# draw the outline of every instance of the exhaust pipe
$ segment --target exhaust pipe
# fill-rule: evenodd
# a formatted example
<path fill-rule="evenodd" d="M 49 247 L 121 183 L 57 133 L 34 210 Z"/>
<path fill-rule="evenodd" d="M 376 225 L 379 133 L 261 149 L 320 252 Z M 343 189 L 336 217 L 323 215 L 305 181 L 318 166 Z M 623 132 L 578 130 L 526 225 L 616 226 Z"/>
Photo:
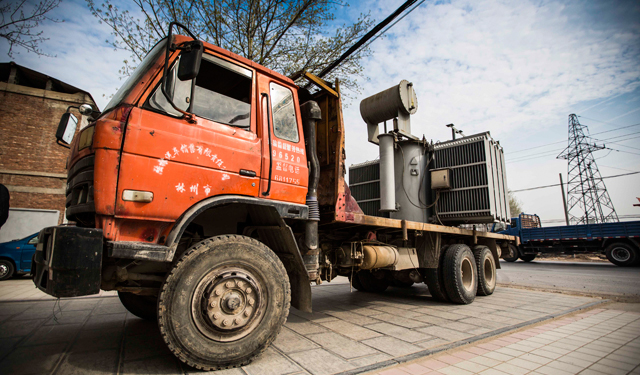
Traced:
<path fill-rule="evenodd" d="M 308 157 L 309 167 L 309 175 L 308 192 L 306 198 L 306 204 L 309 208 L 309 215 L 308 220 L 305 225 L 305 232 L 303 258 L 310 279 L 315 281 L 318 277 L 319 259 L 319 254 L 318 223 L 320 219 L 319 205 L 317 198 L 317 191 L 320 177 L 319 162 L 316 150 L 316 122 L 321 119 L 321 111 L 319 105 L 314 101 L 308 101 L 300 106 L 302 117 L 306 151 Z"/>

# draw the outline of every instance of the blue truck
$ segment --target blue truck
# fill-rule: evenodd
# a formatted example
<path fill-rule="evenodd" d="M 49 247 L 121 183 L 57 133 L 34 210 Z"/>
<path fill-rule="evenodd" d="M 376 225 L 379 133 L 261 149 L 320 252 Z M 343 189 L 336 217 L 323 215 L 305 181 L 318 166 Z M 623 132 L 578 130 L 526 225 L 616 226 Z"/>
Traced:
<path fill-rule="evenodd" d="M 604 253 L 609 261 L 618 266 L 640 266 L 640 221 L 578 225 L 545 227 L 541 227 L 539 215 L 523 214 L 511 219 L 511 223 L 506 230 L 498 233 L 516 236 L 520 237 L 520 246 L 510 245 L 509 251 L 502 254 L 503 259 L 509 262 L 514 262 L 518 259 L 528 262 L 532 261 L 540 253 L 561 253 L 565 254 Z"/>

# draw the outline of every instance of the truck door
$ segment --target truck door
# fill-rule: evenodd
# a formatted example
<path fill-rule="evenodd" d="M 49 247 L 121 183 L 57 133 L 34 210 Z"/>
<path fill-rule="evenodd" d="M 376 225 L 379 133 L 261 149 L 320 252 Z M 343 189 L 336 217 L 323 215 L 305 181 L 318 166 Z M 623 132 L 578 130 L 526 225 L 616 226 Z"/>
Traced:
<path fill-rule="evenodd" d="M 167 89 L 177 107 L 193 114 L 192 119 L 180 118 L 181 114 L 168 103 L 161 91 L 160 84 L 160 74 L 156 79 L 155 87 L 141 108 L 132 110 L 128 123 L 119 177 L 116 215 L 161 220 L 174 220 L 195 203 L 208 197 L 231 194 L 258 196 L 261 158 L 261 144 L 257 134 L 256 75 L 253 69 L 222 57 L 205 53 L 192 90 L 192 81 L 181 81 L 177 79 L 177 60 L 168 72 Z M 143 205 L 123 200 L 124 190 L 154 191 L 153 202 Z"/>
<path fill-rule="evenodd" d="M 259 78 L 260 104 L 260 122 L 263 151 L 260 193 L 263 198 L 305 204 L 308 182 L 308 173 L 306 153 L 296 90 L 292 90 L 291 86 L 261 74 Z"/>

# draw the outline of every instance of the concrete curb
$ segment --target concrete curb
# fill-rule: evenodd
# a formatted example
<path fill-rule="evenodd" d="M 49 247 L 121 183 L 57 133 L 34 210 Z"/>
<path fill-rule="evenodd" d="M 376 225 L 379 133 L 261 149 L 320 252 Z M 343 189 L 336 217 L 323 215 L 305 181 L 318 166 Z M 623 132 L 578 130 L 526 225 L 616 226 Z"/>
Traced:
<path fill-rule="evenodd" d="M 333 375 L 353 375 L 371 371 L 403 363 L 424 357 L 437 354 L 449 350 L 476 342 L 495 336 L 520 329 L 524 327 L 570 314 L 574 312 L 591 308 L 604 303 L 610 302 L 610 300 L 602 300 L 576 307 L 557 313 L 548 315 L 527 321 L 511 326 L 499 329 L 466 339 L 458 341 L 432 349 L 427 349 L 404 356 L 343 372 Z"/>

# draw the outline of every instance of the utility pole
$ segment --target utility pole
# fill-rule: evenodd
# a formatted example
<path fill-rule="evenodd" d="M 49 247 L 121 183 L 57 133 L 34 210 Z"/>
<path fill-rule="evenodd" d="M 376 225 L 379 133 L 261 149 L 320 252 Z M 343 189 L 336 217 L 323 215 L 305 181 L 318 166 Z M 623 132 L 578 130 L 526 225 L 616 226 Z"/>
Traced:
<path fill-rule="evenodd" d="M 615 222 L 619 221 L 618 217 L 594 159 L 592 152 L 604 149 L 605 145 L 597 145 L 584 133 L 589 131 L 586 126 L 580 124 L 576 114 L 570 114 L 568 124 L 568 147 L 556 158 L 568 160 L 567 210 L 570 224 L 581 224 Z"/>

